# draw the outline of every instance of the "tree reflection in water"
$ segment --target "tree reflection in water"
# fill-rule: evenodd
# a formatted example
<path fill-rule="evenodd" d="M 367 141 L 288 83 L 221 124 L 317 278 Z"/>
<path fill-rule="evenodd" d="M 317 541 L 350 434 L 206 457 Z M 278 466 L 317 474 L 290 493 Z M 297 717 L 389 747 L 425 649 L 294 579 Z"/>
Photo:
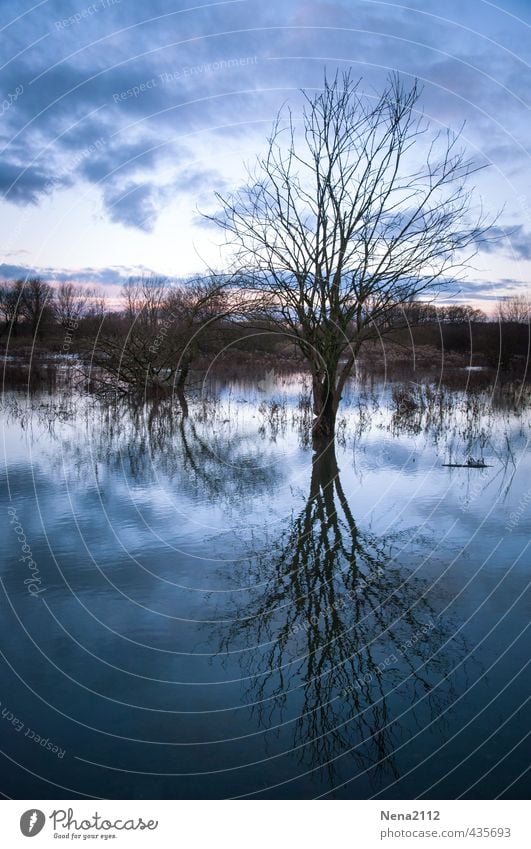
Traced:
<path fill-rule="evenodd" d="M 265 749 L 276 754 L 294 752 L 302 769 L 325 775 L 328 788 L 344 777 L 366 772 L 376 790 L 398 778 L 402 760 L 396 750 L 435 718 L 441 733 L 440 713 L 455 699 L 452 670 L 466 656 L 466 646 L 454 633 L 452 621 L 438 615 L 435 594 L 425 571 L 411 565 L 430 553 L 430 542 L 415 540 L 414 533 L 388 533 L 383 537 L 360 527 L 342 485 L 334 446 L 313 456 L 309 492 L 301 508 L 285 523 L 282 535 L 260 546 L 245 521 L 252 497 L 264 508 L 285 481 L 285 470 L 268 449 L 267 441 L 227 425 L 226 412 L 207 409 L 204 416 L 182 417 L 169 402 L 136 407 L 124 404 L 102 409 L 99 421 L 93 409 L 86 413 L 87 432 L 91 431 L 90 457 L 94 465 L 124 470 L 134 479 L 150 480 L 163 473 L 171 491 L 228 507 L 242 518 L 241 542 L 233 545 L 238 558 L 230 575 L 224 566 L 224 580 L 230 580 L 218 626 L 208 627 L 208 649 L 221 656 L 223 663 L 239 666 L 244 691 L 241 698 L 251 712 L 251 725 L 265 735 Z M 86 476 L 87 446 L 77 438 L 62 444 L 61 464 L 68 451 L 73 469 Z"/>
<path fill-rule="evenodd" d="M 438 617 L 428 579 L 404 561 L 407 555 L 429 554 L 430 541 L 411 542 L 415 533 L 390 533 L 383 537 L 359 528 L 341 482 L 334 445 L 313 456 L 309 492 L 301 510 L 289 520 L 281 537 L 256 551 L 257 541 L 249 533 L 235 548 L 243 550 L 230 578 L 239 591 L 231 594 L 233 609 L 223 608 L 219 633 L 209 635 L 209 640 L 231 664 L 237 656 L 244 681 L 244 699 L 268 742 L 277 734 L 307 769 L 325 768 L 330 784 L 337 781 L 345 755 L 352 759 L 359 772 L 367 771 L 376 788 L 400 775 L 396 748 L 440 714 L 455 697 L 450 672 L 467 652 L 462 640 L 452 635 L 452 623 Z M 235 505 L 245 514 L 246 498 L 274 496 L 284 478 L 282 465 L 270 463 L 266 443 L 230 427 L 219 427 L 225 413 L 210 409 L 202 416 L 181 417 L 168 402 L 137 408 L 126 404 L 106 411 L 99 435 L 98 460 L 114 466 L 127 460 L 132 477 L 149 477 L 155 467 L 183 492 L 198 492 L 213 503 Z M 242 594 L 241 587 L 255 587 Z"/>
<path fill-rule="evenodd" d="M 194 415 L 182 416 L 180 410 L 172 400 L 154 401 L 141 405 L 121 398 L 111 406 L 101 409 L 97 428 L 90 417 L 86 429 L 92 433 L 92 460 L 119 469 L 136 481 L 165 481 L 169 491 L 215 504 L 231 505 L 240 503 L 251 496 L 263 497 L 273 492 L 283 479 L 282 467 L 272 463 L 265 444 L 258 445 L 254 434 L 241 432 L 224 417 L 224 411 L 214 401 L 205 403 L 209 406 L 193 409 Z M 85 449 L 83 445 L 72 446 L 81 457 Z"/>
<path fill-rule="evenodd" d="M 466 648 L 457 638 L 443 648 L 452 632 L 451 624 L 440 622 L 429 598 L 429 582 L 400 565 L 395 556 L 398 540 L 391 535 L 384 539 L 359 530 L 342 486 L 334 446 L 314 455 L 309 495 L 301 512 L 290 522 L 284 536 L 266 553 L 249 558 L 239 581 L 258 587 L 247 605 L 235 604 L 234 623 L 222 639 L 222 651 L 241 650 L 242 673 L 249 681 L 246 697 L 262 727 L 280 732 L 281 725 L 292 728 L 292 745 L 307 769 L 325 768 L 329 781 L 334 781 L 341 756 L 349 754 L 360 771 L 369 771 L 376 786 L 399 775 L 395 750 L 410 732 L 417 721 L 419 730 L 455 698 L 449 673 Z M 401 713 L 408 712 L 402 723 Z"/>

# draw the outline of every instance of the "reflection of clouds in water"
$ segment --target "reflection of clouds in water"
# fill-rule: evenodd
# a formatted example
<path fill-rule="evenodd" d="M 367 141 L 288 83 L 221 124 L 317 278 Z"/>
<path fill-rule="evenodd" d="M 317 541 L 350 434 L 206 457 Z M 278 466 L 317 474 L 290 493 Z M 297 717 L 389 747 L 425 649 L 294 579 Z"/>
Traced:
<path fill-rule="evenodd" d="M 8 539 L 5 587 L 39 646 L 75 679 L 103 697 L 118 700 L 101 705 L 74 684 L 60 687 L 49 663 L 31 666 L 41 692 L 83 720 L 115 735 L 105 747 L 97 733 L 50 729 L 50 738 L 86 759 L 143 771 L 146 761 L 134 744 L 125 748 L 119 737 L 203 743 L 176 759 L 169 749 L 147 749 L 153 772 L 228 770 L 221 785 L 218 778 L 172 779 L 168 795 L 201 794 L 209 780 L 212 793 L 241 795 L 289 779 L 275 792 L 310 796 L 358 776 L 344 793 L 365 796 L 399 780 L 411 762 L 421 761 L 488 703 L 485 687 L 494 694 L 519 667 L 519 654 L 509 654 L 483 683 L 480 674 L 523 623 L 519 612 L 503 620 L 526 579 L 524 558 L 517 559 L 528 538 L 524 518 L 498 549 L 500 528 L 528 490 L 529 461 L 524 452 L 528 413 L 482 398 L 489 417 L 492 467 L 484 471 L 441 469 L 448 447 L 466 440 L 458 394 L 449 390 L 442 432 L 437 422 L 423 420 L 415 433 L 392 420 L 389 387 L 354 385 L 345 403 L 346 435 L 335 457 L 311 465 L 299 400 L 303 389 L 291 378 L 269 395 L 243 383 L 192 401 L 187 421 L 168 403 L 103 407 L 96 400 L 64 397 L 3 405 L 6 430 L 12 446 L 10 485 L 47 592 L 50 609 L 28 610 L 15 567 L 16 539 Z M 438 762 L 407 780 L 404 797 L 411 797 L 445 774 Z M 25 670 L 24 642 L 15 628 L 4 641 L 19 669 Z M 129 792 L 161 793 L 148 776 L 123 774 Z M 506 433 L 513 435 L 517 469 L 503 453 Z M 496 754 L 515 745 L 510 728 L 498 737 Z M 274 404 L 283 407 L 281 427 L 269 422 Z M 484 653 L 480 640 L 494 627 L 493 645 Z M 123 703 L 170 711 L 167 715 L 125 707 Z M 44 538 L 35 500 L 34 485 L 50 548 Z M 93 787 L 89 772 L 78 773 L 87 790 Z M 461 758 L 463 745 L 456 742 L 449 750 Z M 358 399 L 367 411 L 359 427 Z M 203 744 L 230 737 L 223 747 Z M 469 737 L 480 744 L 480 729 Z M 34 705 L 23 710 L 29 721 Z"/>

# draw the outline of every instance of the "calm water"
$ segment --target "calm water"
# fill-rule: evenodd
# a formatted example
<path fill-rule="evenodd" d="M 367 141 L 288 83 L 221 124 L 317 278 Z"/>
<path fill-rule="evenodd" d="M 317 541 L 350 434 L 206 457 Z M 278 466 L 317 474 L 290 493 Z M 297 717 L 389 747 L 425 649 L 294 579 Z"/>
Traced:
<path fill-rule="evenodd" d="M 392 386 L 352 384 L 342 412 L 336 451 L 312 462 L 304 384 L 294 378 L 267 380 L 260 385 L 235 383 L 212 387 L 192 404 L 186 422 L 170 404 L 105 407 L 94 399 L 65 393 L 4 396 L 1 412 L 5 454 L 2 482 L 3 558 L 1 576 L 1 748 L 4 756 L 1 790 L 14 798 L 116 797 L 389 798 L 520 798 L 529 795 L 529 594 L 531 507 L 530 404 L 515 405 L 515 394 L 438 392 L 411 387 L 414 404 L 397 409 Z M 442 462 L 484 456 L 486 469 L 442 468 Z"/>

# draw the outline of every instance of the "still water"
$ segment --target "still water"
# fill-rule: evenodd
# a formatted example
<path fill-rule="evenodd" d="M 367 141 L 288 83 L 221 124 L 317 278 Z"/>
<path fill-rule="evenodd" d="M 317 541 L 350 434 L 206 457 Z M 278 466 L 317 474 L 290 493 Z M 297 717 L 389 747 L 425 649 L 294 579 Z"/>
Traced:
<path fill-rule="evenodd" d="M 529 793 L 529 593 L 531 510 L 530 402 L 515 388 L 459 391 L 420 380 L 420 385 L 354 381 L 344 400 L 335 450 L 314 457 L 307 433 L 311 417 L 303 379 L 271 376 L 260 382 L 227 382 L 204 387 L 183 420 L 175 403 L 111 404 L 63 390 L 50 394 L 5 393 L 0 407 L 6 464 L 2 470 L 1 709 L 2 791 L 11 798 L 33 798 L 525 798 Z M 463 462 L 468 456 L 485 458 L 485 469 L 443 468 L 443 462 Z"/>

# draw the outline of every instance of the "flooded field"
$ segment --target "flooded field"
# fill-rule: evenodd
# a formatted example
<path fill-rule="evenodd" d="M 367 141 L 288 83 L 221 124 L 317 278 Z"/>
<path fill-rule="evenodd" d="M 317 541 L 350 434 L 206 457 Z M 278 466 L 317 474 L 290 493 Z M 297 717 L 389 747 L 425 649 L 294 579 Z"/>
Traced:
<path fill-rule="evenodd" d="M 201 382 L 184 418 L 177 402 L 112 403 L 56 386 L 50 391 L 6 391 L 1 407 L 5 465 L 2 470 L 3 523 L 1 736 L 12 795 L 18 798 L 108 797 L 113 798 L 494 798 L 525 798 L 529 690 L 528 649 L 531 507 L 530 394 L 519 385 L 496 386 L 481 374 L 459 375 L 443 384 L 421 376 L 415 381 L 352 380 L 341 406 L 335 448 L 312 453 L 309 387 L 302 377 L 267 373 L 254 380 Z M 485 468 L 447 468 L 444 464 L 466 464 L 470 458 L 484 462 Z"/>

